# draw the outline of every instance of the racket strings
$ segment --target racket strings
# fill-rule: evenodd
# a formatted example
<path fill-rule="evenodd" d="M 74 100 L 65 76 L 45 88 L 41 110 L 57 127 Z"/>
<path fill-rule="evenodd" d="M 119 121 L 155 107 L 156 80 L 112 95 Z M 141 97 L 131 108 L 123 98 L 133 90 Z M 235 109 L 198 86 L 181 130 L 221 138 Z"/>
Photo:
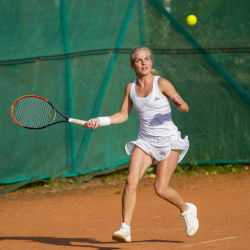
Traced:
<path fill-rule="evenodd" d="M 17 122 L 26 127 L 35 128 L 43 127 L 43 126 L 47 125 L 53 121 L 55 117 L 55 112 L 53 108 L 49 103 L 42 99 L 37 97 L 27 97 L 20 99 L 15 105 L 13 114 Z"/>

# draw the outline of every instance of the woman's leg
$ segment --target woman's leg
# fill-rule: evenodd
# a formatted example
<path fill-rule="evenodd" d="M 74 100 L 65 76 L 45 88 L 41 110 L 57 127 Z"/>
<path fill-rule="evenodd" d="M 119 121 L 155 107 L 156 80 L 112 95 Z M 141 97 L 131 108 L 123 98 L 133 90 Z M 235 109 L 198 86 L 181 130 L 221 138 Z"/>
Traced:
<path fill-rule="evenodd" d="M 178 164 L 179 154 L 178 152 L 171 150 L 170 154 L 167 158 L 162 161 L 158 162 L 156 171 L 155 190 L 157 194 L 157 195 L 166 200 L 180 209 L 181 213 L 182 212 L 186 211 L 188 207 L 187 206 L 182 198 L 177 191 L 170 187 L 169 188 L 169 183 L 171 178 L 175 171 L 177 164 Z"/>
<path fill-rule="evenodd" d="M 128 176 L 127 177 L 126 183 L 123 194 L 122 203 L 122 211 L 123 221 L 128 225 L 132 224 L 131 223 L 132 215 L 135 207 L 136 201 L 136 190 L 139 182 L 148 168 L 152 165 L 153 159 L 153 158 L 140 148 L 136 146 L 133 152 L 130 160 Z"/>

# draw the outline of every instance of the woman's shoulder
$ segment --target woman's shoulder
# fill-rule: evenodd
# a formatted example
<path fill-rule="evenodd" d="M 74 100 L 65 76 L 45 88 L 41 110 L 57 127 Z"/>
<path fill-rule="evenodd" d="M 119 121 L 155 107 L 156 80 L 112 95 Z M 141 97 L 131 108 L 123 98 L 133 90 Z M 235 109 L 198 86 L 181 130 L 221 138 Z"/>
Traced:
<path fill-rule="evenodd" d="M 134 82 L 132 81 L 130 82 L 128 82 L 126 86 L 126 90 L 128 87 L 130 90 Z"/>
<path fill-rule="evenodd" d="M 133 83 L 133 81 L 132 81 L 128 83 L 127 84 L 125 90 L 125 92 L 129 94 L 131 90 Z"/>
<path fill-rule="evenodd" d="M 159 76 L 158 83 L 161 84 L 171 84 L 170 81 L 164 78 Z"/>
<path fill-rule="evenodd" d="M 171 86 L 173 86 L 170 82 L 170 81 L 164 78 L 160 77 L 159 77 L 158 81 L 158 85 L 162 93 L 166 88 L 167 88 Z"/>

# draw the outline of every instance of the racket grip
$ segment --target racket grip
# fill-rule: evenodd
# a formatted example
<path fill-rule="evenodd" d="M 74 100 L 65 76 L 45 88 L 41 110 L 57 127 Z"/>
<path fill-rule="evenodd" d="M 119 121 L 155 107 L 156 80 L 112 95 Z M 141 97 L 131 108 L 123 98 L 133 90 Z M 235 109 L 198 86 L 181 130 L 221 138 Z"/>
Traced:
<path fill-rule="evenodd" d="M 68 122 L 80 125 L 85 125 L 86 121 L 72 118 L 70 118 L 69 117 Z"/>

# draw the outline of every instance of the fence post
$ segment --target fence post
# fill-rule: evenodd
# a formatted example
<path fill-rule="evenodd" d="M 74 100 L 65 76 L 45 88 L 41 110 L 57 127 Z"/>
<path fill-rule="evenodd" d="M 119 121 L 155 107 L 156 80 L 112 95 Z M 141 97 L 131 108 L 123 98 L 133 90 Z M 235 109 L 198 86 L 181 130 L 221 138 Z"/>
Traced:
<path fill-rule="evenodd" d="M 72 100 L 72 91 L 71 72 L 70 59 L 66 57 L 65 62 L 66 77 L 67 93 L 67 102 L 69 109 L 69 115 L 70 117 L 74 117 L 73 105 Z M 69 48 L 68 31 L 67 10 L 66 2 L 65 0 L 61 0 L 61 8 L 62 14 L 61 12 L 62 20 L 63 37 L 64 45 L 64 52 L 67 56 L 69 53 Z M 71 158 L 72 164 L 72 169 L 73 175 L 76 175 L 77 171 L 76 164 L 75 141 L 74 130 L 74 125 L 70 123 L 69 125 L 70 135 Z"/>

